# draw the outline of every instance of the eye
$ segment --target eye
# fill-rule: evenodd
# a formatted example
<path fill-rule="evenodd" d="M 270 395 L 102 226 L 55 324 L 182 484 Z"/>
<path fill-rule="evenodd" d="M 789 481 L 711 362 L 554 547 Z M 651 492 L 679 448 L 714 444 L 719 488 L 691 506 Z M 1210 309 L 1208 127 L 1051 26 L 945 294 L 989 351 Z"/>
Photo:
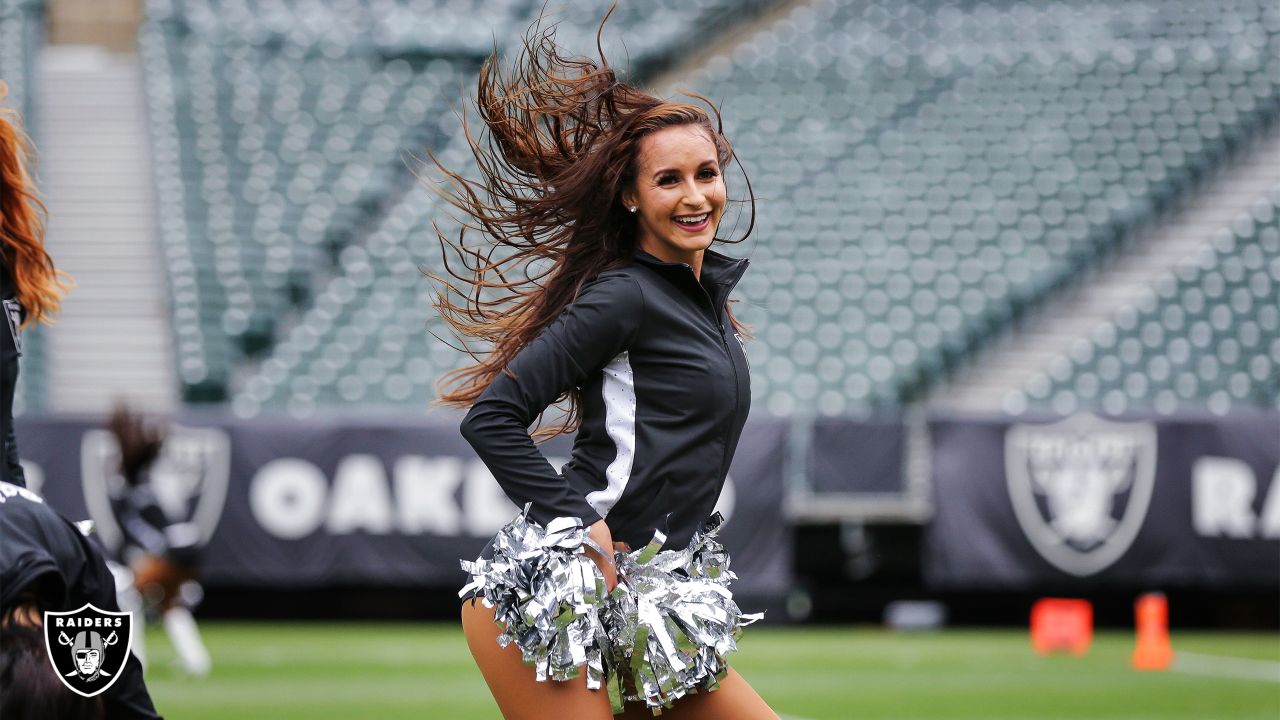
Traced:
<path fill-rule="evenodd" d="M 716 177 L 719 175 L 718 171 L 712 168 L 705 168 L 699 172 L 699 177 L 705 179 L 711 179 Z"/>
<path fill-rule="evenodd" d="M 659 185 L 667 185 L 678 181 L 678 177 L 674 175 L 670 174 L 666 174 L 659 177 L 658 182 Z"/>

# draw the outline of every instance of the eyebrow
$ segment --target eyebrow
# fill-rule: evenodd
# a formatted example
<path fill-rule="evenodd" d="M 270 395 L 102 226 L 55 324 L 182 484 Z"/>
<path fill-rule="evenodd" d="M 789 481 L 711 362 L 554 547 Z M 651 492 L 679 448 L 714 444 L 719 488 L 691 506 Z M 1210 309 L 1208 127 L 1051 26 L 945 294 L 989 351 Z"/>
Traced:
<path fill-rule="evenodd" d="M 679 172 L 679 168 L 664 168 L 656 171 L 651 175 L 655 178 L 667 173 Z M 701 168 L 708 165 L 716 165 L 717 161 L 714 159 L 708 159 L 700 163 L 698 167 Z"/>

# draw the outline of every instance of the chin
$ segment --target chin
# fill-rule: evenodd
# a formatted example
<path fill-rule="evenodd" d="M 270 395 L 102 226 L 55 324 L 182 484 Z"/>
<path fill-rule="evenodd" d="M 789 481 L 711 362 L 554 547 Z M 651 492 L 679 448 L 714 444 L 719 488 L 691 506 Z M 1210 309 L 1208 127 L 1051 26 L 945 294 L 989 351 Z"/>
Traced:
<path fill-rule="evenodd" d="M 707 250 L 714 242 L 716 233 L 712 230 L 702 234 L 691 237 L 687 235 L 683 237 L 678 236 L 669 239 L 669 244 L 684 251 L 694 251 Z"/>
<path fill-rule="evenodd" d="M 691 244 L 695 247 L 692 249 L 703 250 L 709 249 L 714 242 L 715 238 L 714 233 L 708 235 L 704 238 L 698 238 Z"/>

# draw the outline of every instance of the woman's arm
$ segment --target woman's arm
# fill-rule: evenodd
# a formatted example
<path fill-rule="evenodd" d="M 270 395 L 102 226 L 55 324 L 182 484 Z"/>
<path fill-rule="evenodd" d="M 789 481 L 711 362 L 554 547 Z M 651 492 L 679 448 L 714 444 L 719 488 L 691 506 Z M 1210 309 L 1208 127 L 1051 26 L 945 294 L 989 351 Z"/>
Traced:
<path fill-rule="evenodd" d="M 5 443 L 4 452 L 9 482 L 20 487 L 26 487 L 25 475 L 21 465 L 16 442 L 16 435 L 11 416 L 9 430 Z"/>
<path fill-rule="evenodd" d="M 638 331 L 643 311 L 643 298 L 638 283 L 627 275 L 611 274 L 588 283 L 577 298 L 545 330 L 518 352 L 505 370 L 496 377 L 472 407 L 460 426 L 461 432 L 493 474 L 506 494 L 519 507 L 531 502 L 530 518 L 542 524 L 558 516 L 579 517 L 586 527 L 602 519 L 582 495 L 572 489 L 537 448 L 527 430 L 537 416 L 567 390 L 582 384 L 588 377 L 630 346 Z"/>

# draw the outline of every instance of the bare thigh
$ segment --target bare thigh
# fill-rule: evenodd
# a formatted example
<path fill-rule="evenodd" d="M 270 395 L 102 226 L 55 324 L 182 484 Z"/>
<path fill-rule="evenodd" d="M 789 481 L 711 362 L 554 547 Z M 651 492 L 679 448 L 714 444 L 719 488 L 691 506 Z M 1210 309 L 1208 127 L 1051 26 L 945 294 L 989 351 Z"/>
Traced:
<path fill-rule="evenodd" d="M 717 690 L 686 695 L 674 703 L 672 708 L 663 710 L 660 716 L 661 720 L 778 720 L 778 716 L 735 669 L 730 668 Z M 614 717 L 614 720 L 654 720 L 655 716 L 642 701 L 632 701 L 626 705 L 624 712 Z"/>
<path fill-rule="evenodd" d="M 714 691 L 687 695 L 675 702 L 672 709 L 663 711 L 661 718 L 665 720 L 778 720 L 778 716 L 736 670 L 729 668 L 718 689 Z"/>
<path fill-rule="evenodd" d="M 502 648 L 496 643 L 500 630 L 494 621 L 494 611 L 480 603 L 464 602 L 462 608 L 462 624 L 470 650 L 505 720 L 531 720 L 573 718 L 577 720 L 614 720 L 606 690 L 591 690 L 586 687 L 585 670 L 581 671 L 579 677 L 565 682 L 536 680 L 534 668 L 524 665 L 519 648 L 513 645 Z"/>

